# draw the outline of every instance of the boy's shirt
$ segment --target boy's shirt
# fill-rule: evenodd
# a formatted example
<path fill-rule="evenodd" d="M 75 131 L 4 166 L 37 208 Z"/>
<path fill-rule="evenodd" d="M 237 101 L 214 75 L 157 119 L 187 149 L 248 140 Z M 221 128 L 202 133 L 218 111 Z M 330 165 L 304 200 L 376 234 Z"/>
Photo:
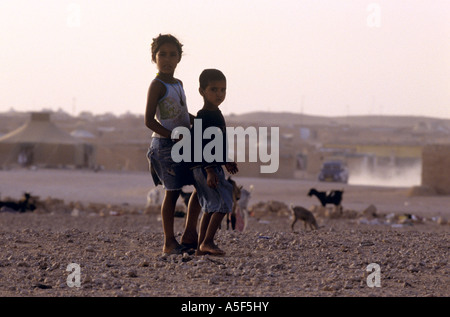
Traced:
<path fill-rule="evenodd" d="M 202 119 L 202 143 L 201 147 L 202 151 L 202 162 L 195 162 L 194 150 L 191 151 L 192 157 L 192 168 L 197 167 L 201 167 L 205 168 L 211 166 L 223 165 L 227 163 L 228 151 L 227 142 L 226 127 L 226 123 L 221 111 L 219 110 L 210 110 L 203 109 L 199 110 L 195 119 Z M 222 133 L 222 137 L 221 144 L 223 154 L 221 160 L 214 160 L 211 162 L 206 161 L 204 155 L 204 149 L 207 144 L 213 141 L 215 145 L 219 143 L 214 142 L 214 137 L 211 139 L 203 139 L 204 131 L 210 127 L 216 127 L 220 129 Z M 192 149 L 195 149 L 195 142 L 199 141 L 194 136 L 195 122 L 191 129 L 191 141 Z M 214 157 L 216 147 L 211 153 Z"/>

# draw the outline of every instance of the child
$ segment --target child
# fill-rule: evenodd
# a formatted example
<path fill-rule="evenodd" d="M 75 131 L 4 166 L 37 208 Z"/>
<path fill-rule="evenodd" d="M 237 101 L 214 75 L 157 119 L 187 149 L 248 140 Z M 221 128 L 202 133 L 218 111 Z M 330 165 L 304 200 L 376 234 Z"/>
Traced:
<path fill-rule="evenodd" d="M 177 241 L 174 234 L 174 213 L 177 200 L 184 185 L 193 184 L 192 176 L 188 168 L 182 164 L 174 163 L 171 156 L 172 145 L 179 140 L 171 140 L 172 129 L 181 126 L 189 128 L 194 118 L 188 111 L 182 82 L 174 77 L 175 70 L 182 57 L 182 45 L 173 35 L 167 35 L 160 35 L 154 39 L 151 46 L 152 60 L 156 65 L 159 71 L 156 77 L 151 83 L 148 93 L 145 117 L 145 124 L 153 132 L 151 145 L 147 154 L 151 167 L 152 174 L 155 185 L 162 184 L 165 189 L 165 196 L 161 208 L 162 219 L 164 234 L 164 243 L 163 252 L 170 254 L 181 254 L 187 250 L 187 246 L 195 248 L 198 240 L 196 229 L 198 217 L 200 210 L 196 192 L 191 197 L 185 231 L 181 239 L 181 246 Z"/>
<path fill-rule="evenodd" d="M 234 174 L 239 170 L 235 162 L 227 162 L 226 131 L 226 126 L 224 118 L 218 106 L 224 101 L 226 94 L 226 79 L 221 71 L 214 69 L 208 69 L 203 71 L 200 77 L 200 86 L 199 91 L 204 100 L 204 106 L 198 113 L 196 119 L 201 119 L 202 127 L 203 131 L 209 127 L 218 127 L 222 132 L 222 147 L 223 158 L 219 160 L 214 160 L 208 163 L 204 157 L 202 163 L 194 163 L 192 170 L 198 195 L 198 199 L 204 213 L 201 219 L 200 226 L 198 244 L 197 255 L 211 254 L 212 255 L 225 255 L 225 252 L 218 247 L 214 242 L 214 236 L 222 221 L 226 213 L 231 212 L 233 203 L 232 194 L 233 186 L 226 180 L 222 165 L 225 165 L 229 173 Z M 202 143 L 207 143 L 204 139 Z M 205 144 L 201 144 L 203 149 Z"/>

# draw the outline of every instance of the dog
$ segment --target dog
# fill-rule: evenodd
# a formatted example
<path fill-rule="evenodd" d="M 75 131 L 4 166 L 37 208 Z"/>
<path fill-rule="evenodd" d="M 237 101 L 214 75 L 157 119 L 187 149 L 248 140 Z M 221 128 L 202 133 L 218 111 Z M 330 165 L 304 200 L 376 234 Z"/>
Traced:
<path fill-rule="evenodd" d="M 292 221 L 291 228 L 293 232 L 294 230 L 294 226 L 296 222 L 300 219 L 304 222 L 305 229 L 307 229 L 308 224 L 311 230 L 316 230 L 319 228 L 315 218 L 313 214 L 308 210 L 300 206 L 295 206 L 291 203 L 290 208 L 290 209 L 293 215 L 293 223 Z"/>

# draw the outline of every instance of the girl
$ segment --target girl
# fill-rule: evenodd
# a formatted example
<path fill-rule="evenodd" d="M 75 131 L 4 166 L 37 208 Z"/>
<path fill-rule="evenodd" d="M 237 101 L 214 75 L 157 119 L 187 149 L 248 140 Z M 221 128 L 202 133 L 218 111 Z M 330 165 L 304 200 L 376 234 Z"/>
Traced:
<path fill-rule="evenodd" d="M 177 200 L 184 185 L 192 184 L 192 177 L 188 168 L 179 163 L 173 162 L 171 155 L 171 147 L 177 140 L 171 140 L 172 129 L 181 126 L 189 128 L 195 117 L 188 113 L 185 95 L 182 82 L 174 77 L 174 73 L 182 55 L 182 44 L 171 34 L 161 35 L 154 39 L 151 48 L 152 60 L 156 65 L 159 71 L 155 79 L 151 82 L 148 93 L 145 117 L 145 124 L 153 132 L 151 145 L 147 154 L 150 164 L 155 186 L 162 184 L 165 189 L 165 196 L 161 207 L 162 221 L 164 233 L 163 253 L 181 254 L 189 248 L 196 247 L 197 235 L 196 229 L 198 216 L 201 209 L 199 205 L 196 192 L 192 194 L 189 204 L 185 231 L 181 239 L 181 246 L 177 241 L 174 234 L 174 213 Z"/>

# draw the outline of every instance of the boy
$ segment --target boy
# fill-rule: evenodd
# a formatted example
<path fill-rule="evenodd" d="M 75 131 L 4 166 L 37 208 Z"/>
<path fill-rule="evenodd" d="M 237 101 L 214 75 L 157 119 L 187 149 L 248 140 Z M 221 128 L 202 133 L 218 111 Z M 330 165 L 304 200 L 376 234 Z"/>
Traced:
<path fill-rule="evenodd" d="M 209 162 L 203 157 L 202 162 L 194 163 L 192 170 L 199 201 L 204 212 L 201 220 L 200 225 L 197 255 L 203 255 L 207 254 L 216 255 L 225 255 L 225 252 L 218 247 L 214 242 L 214 236 L 222 221 L 226 213 L 231 212 L 233 203 L 232 194 L 233 186 L 226 180 L 222 165 L 225 165 L 229 173 L 234 174 L 239 171 L 235 162 L 227 162 L 226 129 L 225 120 L 218 106 L 224 101 L 226 94 L 226 79 L 224 75 L 221 71 L 214 69 L 208 69 L 203 71 L 199 78 L 200 84 L 199 92 L 203 96 L 204 102 L 204 106 L 197 114 L 196 119 L 201 119 L 203 133 L 208 127 L 216 127 L 222 131 L 222 158 Z M 203 154 L 203 150 L 208 140 L 204 140 L 201 148 Z"/>

